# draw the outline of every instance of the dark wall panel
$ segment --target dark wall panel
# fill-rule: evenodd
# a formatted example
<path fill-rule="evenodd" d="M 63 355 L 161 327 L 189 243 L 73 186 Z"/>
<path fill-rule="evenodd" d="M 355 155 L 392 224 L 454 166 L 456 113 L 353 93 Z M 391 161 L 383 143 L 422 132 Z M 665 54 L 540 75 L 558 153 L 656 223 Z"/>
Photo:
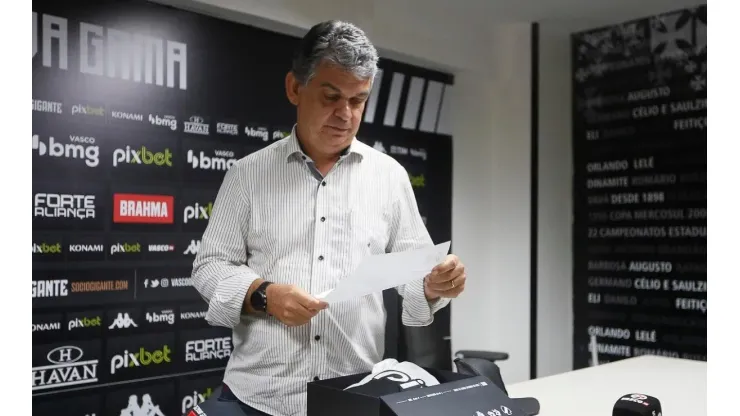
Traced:
<path fill-rule="evenodd" d="M 603 363 L 641 355 L 654 355 L 706 360 L 707 284 L 706 268 L 707 162 L 706 144 L 707 16 L 705 5 L 579 33 L 573 36 L 574 211 L 574 367 L 581 368 L 591 364 L 590 338 L 595 335 L 599 362 Z"/>

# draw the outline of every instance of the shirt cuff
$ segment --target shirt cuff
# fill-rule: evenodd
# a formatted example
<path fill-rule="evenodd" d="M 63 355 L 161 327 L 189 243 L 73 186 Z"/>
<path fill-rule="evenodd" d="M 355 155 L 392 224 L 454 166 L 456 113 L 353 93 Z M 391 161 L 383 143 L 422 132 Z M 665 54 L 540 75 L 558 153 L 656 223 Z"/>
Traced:
<path fill-rule="evenodd" d="M 450 302 L 450 298 L 442 298 L 432 301 L 427 300 L 424 293 L 424 284 L 423 279 L 415 281 L 405 284 L 404 291 L 402 309 L 402 323 L 407 326 L 427 326 L 434 322 L 434 314 L 438 311 L 447 306 Z"/>
<path fill-rule="evenodd" d="M 210 300 L 208 310 L 205 318 L 208 323 L 212 325 L 234 328 L 240 321 L 246 296 L 249 289 L 253 282 L 258 279 L 257 274 L 251 271 L 245 271 L 226 278 L 220 281 Z"/>

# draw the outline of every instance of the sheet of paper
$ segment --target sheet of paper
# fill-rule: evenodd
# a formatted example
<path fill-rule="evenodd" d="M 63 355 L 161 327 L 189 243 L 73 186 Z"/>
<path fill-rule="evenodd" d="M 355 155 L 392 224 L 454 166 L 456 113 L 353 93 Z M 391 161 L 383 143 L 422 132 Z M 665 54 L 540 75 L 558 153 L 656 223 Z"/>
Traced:
<path fill-rule="evenodd" d="M 375 255 L 365 258 L 359 265 L 354 273 L 344 279 L 333 289 L 313 296 L 330 304 L 340 302 L 378 292 L 417 280 L 423 279 L 434 267 L 442 261 L 448 253 L 452 242 L 448 241 L 434 246 L 415 250 Z"/>

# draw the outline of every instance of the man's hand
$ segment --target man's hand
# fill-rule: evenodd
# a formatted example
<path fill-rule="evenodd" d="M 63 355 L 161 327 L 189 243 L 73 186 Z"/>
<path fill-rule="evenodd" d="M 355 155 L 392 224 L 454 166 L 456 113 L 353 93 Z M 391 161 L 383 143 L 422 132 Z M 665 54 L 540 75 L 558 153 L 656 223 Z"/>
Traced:
<path fill-rule="evenodd" d="M 426 298 L 430 301 L 435 300 L 441 297 L 450 298 L 456 298 L 463 292 L 466 279 L 465 268 L 463 264 L 456 255 L 450 254 L 443 261 L 432 269 L 431 273 L 426 276 L 424 280 L 424 290 Z"/>
<path fill-rule="evenodd" d="M 299 326 L 308 322 L 320 311 L 326 308 L 328 304 L 315 298 L 297 286 L 293 285 L 277 284 L 272 284 L 266 289 L 267 299 L 267 313 L 275 317 L 287 326 Z"/>

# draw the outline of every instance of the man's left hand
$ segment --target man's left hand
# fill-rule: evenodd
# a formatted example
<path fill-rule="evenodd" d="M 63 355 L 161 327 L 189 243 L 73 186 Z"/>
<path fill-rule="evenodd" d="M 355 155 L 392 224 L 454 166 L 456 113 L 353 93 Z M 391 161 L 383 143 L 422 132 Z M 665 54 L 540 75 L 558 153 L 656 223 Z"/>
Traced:
<path fill-rule="evenodd" d="M 441 297 L 450 298 L 456 298 L 463 292 L 466 280 L 465 267 L 457 256 L 450 254 L 427 275 L 424 280 L 424 288 L 425 295 L 428 300 L 435 300 Z"/>

